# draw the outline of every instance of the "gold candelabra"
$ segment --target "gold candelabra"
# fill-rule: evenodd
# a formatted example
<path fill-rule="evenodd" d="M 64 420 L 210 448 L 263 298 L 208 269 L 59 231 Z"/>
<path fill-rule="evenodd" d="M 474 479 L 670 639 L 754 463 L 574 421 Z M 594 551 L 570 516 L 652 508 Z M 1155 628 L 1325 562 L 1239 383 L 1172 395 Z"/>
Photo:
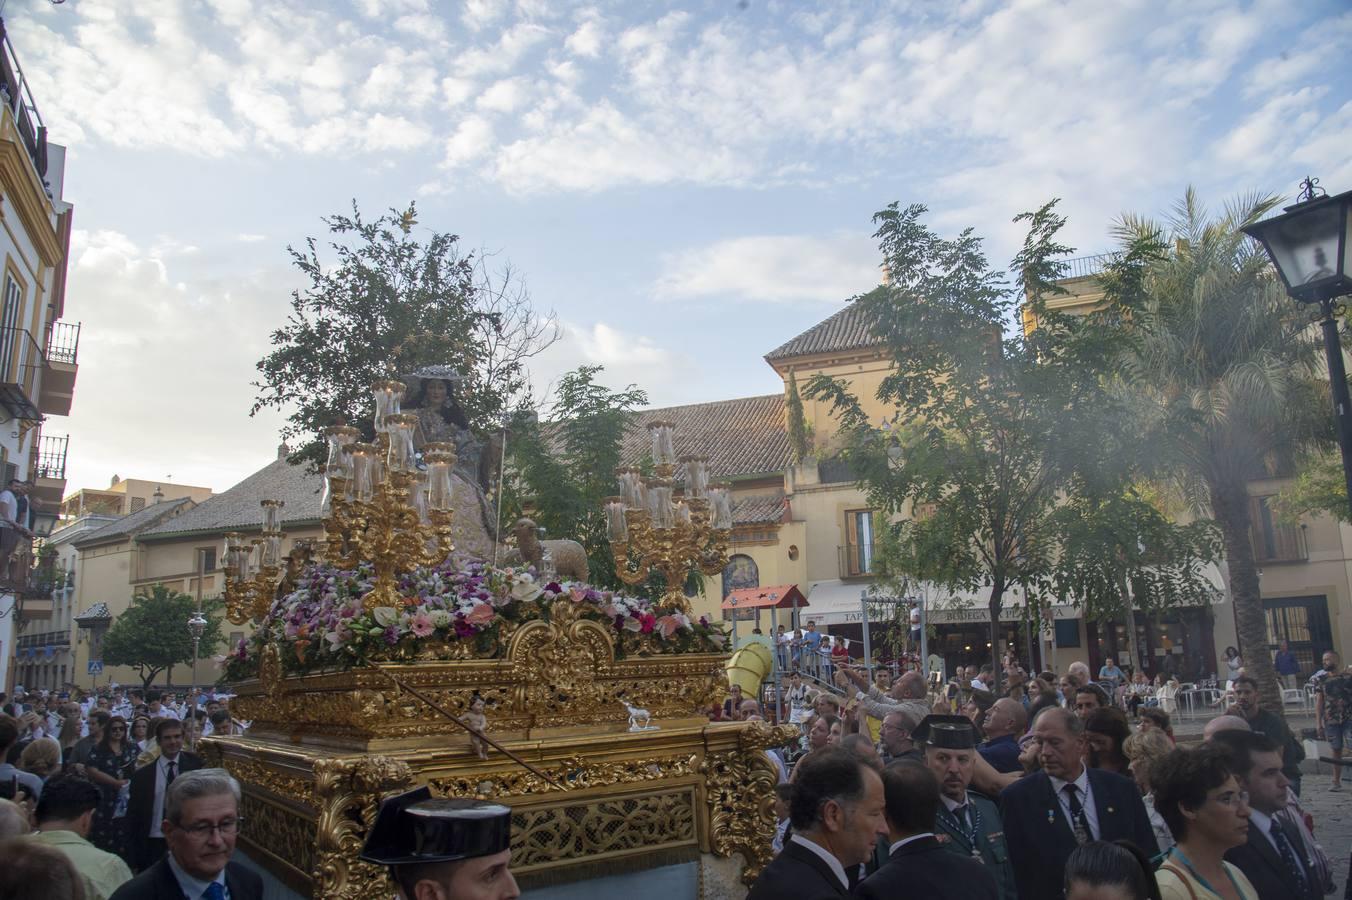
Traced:
<path fill-rule="evenodd" d="M 672 423 L 659 421 L 649 424 L 655 477 L 645 479 L 637 468 L 617 469 L 621 495 L 605 499 L 607 530 L 615 561 L 617 577 L 630 586 L 646 580 L 653 571 L 661 575 L 668 587 L 660 602 L 688 613 L 690 607 L 682 588 L 689 572 L 695 570 L 709 576 L 719 573 L 727 563 L 727 552 L 732 523 L 730 488 L 725 484 L 708 484 L 707 457 L 690 455 L 679 458 L 687 473 L 683 496 L 674 496 L 673 476 L 676 470 Z"/>
<path fill-rule="evenodd" d="M 281 577 L 283 565 L 281 548 L 284 535 L 280 528 L 280 515 L 284 502 L 266 498 L 261 503 L 263 511 L 263 524 L 260 536 L 252 537 L 240 532 L 230 532 L 225 535 L 225 551 L 224 555 L 226 616 L 231 623 L 239 625 L 251 619 L 257 621 L 265 615 L 273 599 Z"/>
<path fill-rule="evenodd" d="M 376 441 L 362 442 L 357 428 L 338 425 L 325 430 L 327 450 L 321 506 L 324 527 L 323 554 L 330 564 L 350 569 L 366 562 L 376 578 L 364 601 L 365 609 L 399 606 L 398 576 L 419 566 L 440 564 L 453 550 L 453 468 L 457 458 L 454 444 L 432 441 L 422 446 L 421 463 L 413 441 L 419 418 L 400 409 L 406 385 L 395 380 L 374 383 Z M 227 616 L 236 624 L 265 615 L 285 576 L 294 579 L 313 552 L 313 546 L 297 546 L 285 561 L 281 554 L 280 501 L 265 499 L 263 535 L 253 539 L 239 533 L 227 534 L 226 579 Z"/>

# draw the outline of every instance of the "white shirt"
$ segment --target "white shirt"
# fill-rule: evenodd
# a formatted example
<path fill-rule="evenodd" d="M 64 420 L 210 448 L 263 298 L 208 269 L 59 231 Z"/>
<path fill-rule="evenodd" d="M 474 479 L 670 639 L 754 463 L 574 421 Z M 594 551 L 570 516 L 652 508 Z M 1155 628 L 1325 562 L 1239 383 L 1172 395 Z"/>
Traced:
<path fill-rule="evenodd" d="M 230 900 L 231 894 L 225 882 L 224 868 L 212 881 L 203 881 L 187 873 L 177 862 L 170 852 L 166 857 L 171 870 L 184 896 L 193 900 L 198 900 L 203 897 L 209 885 L 214 882 L 222 885 L 224 900 Z"/>
<path fill-rule="evenodd" d="M 798 844 L 808 849 L 820 857 L 837 877 L 845 890 L 849 891 L 849 879 L 840 861 L 825 848 L 796 833 L 790 836 L 790 842 Z"/>
<path fill-rule="evenodd" d="M 149 836 L 153 838 L 163 838 L 161 824 L 164 817 L 164 806 L 169 760 L 162 756 L 156 760 L 156 780 L 152 810 L 152 820 L 150 824 Z M 182 774 L 181 769 L 181 754 L 174 760 L 175 766 L 175 777 Z"/>
<path fill-rule="evenodd" d="M 1280 856 L 1281 852 L 1270 832 L 1271 825 L 1273 821 L 1272 817 L 1255 809 L 1250 806 L 1250 828 L 1257 828 L 1270 845 Z"/>
<path fill-rule="evenodd" d="M 889 856 L 894 853 L 898 849 L 911 842 L 935 835 L 931 832 L 908 836 L 890 845 L 889 850 Z"/>
<path fill-rule="evenodd" d="M 971 681 L 970 686 L 975 689 L 985 691 L 990 689 L 978 678 L 976 678 Z"/>
<path fill-rule="evenodd" d="M 7 527 L 13 527 L 12 523 L 16 523 L 18 509 L 17 506 L 17 499 L 10 489 L 0 491 L 0 525 Z"/>
<path fill-rule="evenodd" d="M 1095 805 L 1088 777 L 1088 769 L 1082 766 L 1081 774 L 1071 783 L 1053 776 L 1049 776 L 1055 794 L 1068 823 L 1074 831 L 1069 801 L 1064 791 L 1065 784 L 1073 783 L 1078 790 L 1079 800 L 1091 833 L 1090 837 L 1097 840 L 1101 834 Z"/>
<path fill-rule="evenodd" d="M 175 710 L 162 704 L 158 712 L 147 709 L 147 715 L 151 718 L 168 718 L 178 720 L 181 718 L 179 713 Z"/>

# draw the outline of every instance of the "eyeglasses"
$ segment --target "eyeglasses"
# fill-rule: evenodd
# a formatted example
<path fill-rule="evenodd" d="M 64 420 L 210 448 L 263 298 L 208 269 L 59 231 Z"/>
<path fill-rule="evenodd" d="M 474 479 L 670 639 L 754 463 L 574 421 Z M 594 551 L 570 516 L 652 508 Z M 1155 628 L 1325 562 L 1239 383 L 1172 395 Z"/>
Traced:
<path fill-rule="evenodd" d="M 1249 804 L 1249 792 L 1241 790 L 1239 791 L 1228 791 L 1221 794 L 1213 799 L 1221 805 L 1231 808 Z"/>
<path fill-rule="evenodd" d="M 236 835 L 244 818 L 238 818 L 226 820 L 219 823 L 200 823 L 189 826 L 179 826 L 180 830 L 186 832 L 194 841 L 205 841 L 214 831 L 218 831 L 223 837 Z"/>

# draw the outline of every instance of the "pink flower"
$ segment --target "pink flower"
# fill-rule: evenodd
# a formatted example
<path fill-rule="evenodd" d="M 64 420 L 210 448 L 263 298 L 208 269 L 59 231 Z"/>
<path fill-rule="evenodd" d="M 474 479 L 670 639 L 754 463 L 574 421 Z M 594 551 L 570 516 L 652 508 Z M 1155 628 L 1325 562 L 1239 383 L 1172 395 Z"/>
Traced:
<path fill-rule="evenodd" d="M 419 612 L 412 617 L 410 624 L 410 629 L 414 635 L 421 638 L 425 638 L 431 636 L 435 631 L 435 627 L 430 618 L 426 613 Z"/>
<path fill-rule="evenodd" d="M 587 596 L 587 590 L 585 587 L 571 586 L 569 592 L 571 599 L 574 603 L 579 603 L 585 600 Z"/>
<path fill-rule="evenodd" d="M 683 625 L 675 615 L 664 615 L 656 621 L 656 629 L 659 635 L 663 639 L 670 639 Z"/>
<path fill-rule="evenodd" d="M 651 633 L 655 627 L 656 621 L 655 617 L 650 613 L 644 613 L 639 617 L 640 625 L 640 632 L 646 634 Z"/>
<path fill-rule="evenodd" d="M 466 622 L 472 625 L 481 627 L 490 624 L 497 615 L 493 606 L 488 603 L 480 603 L 475 605 L 465 617 Z"/>

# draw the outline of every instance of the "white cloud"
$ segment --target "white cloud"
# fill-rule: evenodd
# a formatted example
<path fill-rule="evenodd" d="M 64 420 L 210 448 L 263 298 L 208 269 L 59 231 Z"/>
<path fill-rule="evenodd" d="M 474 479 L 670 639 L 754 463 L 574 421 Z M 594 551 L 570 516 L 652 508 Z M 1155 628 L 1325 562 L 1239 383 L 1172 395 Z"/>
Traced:
<path fill-rule="evenodd" d="M 489 87 L 475 100 L 478 109 L 501 113 L 510 113 L 520 107 L 527 100 L 528 85 L 525 79 L 520 77 L 500 80 Z"/>
<path fill-rule="evenodd" d="M 694 359 L 684 353 L 661 346 L 651 337 L 626 331 L 606 322 L 596 321 L 589 324 L 564 321 L 562 338 L 532 362 L 531 378 L 535 396 L 539 398 L 549 395 L 552 387 L 563 374 L 583 365 L 601 365 L 605 370 L 599 381 L 615 390 L 633 383 L 647 391 L 651 404 L 662 405 L 690 401 L 689 387 L 703 375 Z"/>
<path fill-rule="evenodd" d="M 601 24 L 595 20 L 590 20 L 582 23 L 565 41 L 565 47 L 574 54 L 582 57 L 595 58 L 599 53 L 604 33 Z"/>
<path fill-rule="evenodd" d="M 871 240 L 861 235 L 822 238 L 802 236 L 756 236 L 736 238 L 666 256 L 655 290 L 657 297 L 671 299 L 703 297 L 730 298 L 773 303 L 799 302 L 839 303 L 880 283 L 879 255 Z"/>
<path fill-rule="evenodd" d="M 459 166 L 477 159 L 488 151 L 493 137 L 493 126 L 486 120 L 478 116 L 471 116 L 462 121 L 453 135 L 446 141 L 444 162 L 447 167 Z"/>
<path fill-rule="evenodd" d="M 255 233 L 250 233 L 244 232 L 236 235 L 236 240 L 242 243 L 256 243 L 266 240 L 266 235 Z"/>
<path fill-rule="evenodd" d="M 72 488 L 106 485 L 110 476 L 158 478 L 172 472 L 175 481 L 224 489 L 268 461 L 276 445 L 279 418 L 271 413 L 249 418 L 254 361 L 268 351 L 268 334 L 286 315 L 286 286 L 293 278 L 286 273 L 257 271 L 232 274 L 230 280 L 185 280 L 157 250 L 143 248 L 122 232 L 78 230 L 72 237 L 72 259 L 69 269 L 71 297 L 80 297 L 80 376 L 71 417 L 59 425 L 71 434 L 68 480 Z"/>

